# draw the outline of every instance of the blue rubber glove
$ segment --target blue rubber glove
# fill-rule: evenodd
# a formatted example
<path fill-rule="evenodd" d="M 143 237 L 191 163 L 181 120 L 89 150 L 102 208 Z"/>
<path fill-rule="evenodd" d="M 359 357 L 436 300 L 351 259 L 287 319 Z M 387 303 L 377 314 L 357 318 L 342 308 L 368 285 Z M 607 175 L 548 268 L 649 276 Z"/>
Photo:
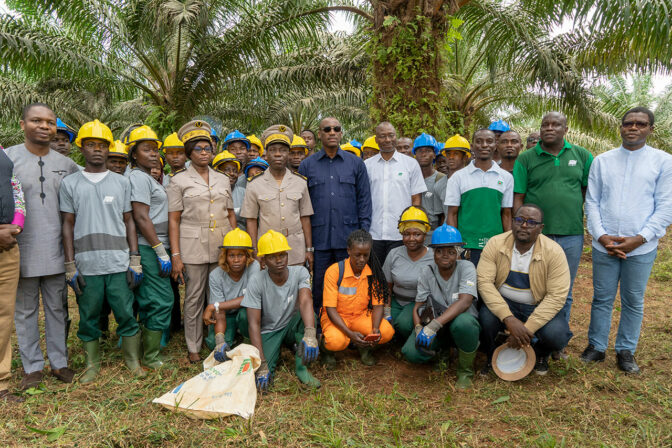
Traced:
<path fill-rule="evenodd" d="M 270 384 L 271 378 L 271 373 L 269 370 L 266 360 L 262 361 L 260 366 L 257 370 L 256 375 L 256 386 L 259 391 L 262 392 L 267 390 Z"/>
<path fill-rule="evenodd" d="M 141 259 L 140 255 L 131 255 L 129 267 L 127 273 L 127 282 L 130 290 L 136 289 L 142 281 L 143 275 L 141 263 Z"/>
<path fill-rule="evenodd" d="M 224 362 L 229 359 L 225 352 L 231 349 L 226 342 L 225 337 L 223 333 L 218 333 L 215 335 L 215 339 L 216 345 L 214 351 L 214 359 L 219 362 Z"/>
<path fill-rule="evenodd" d="M 172 270 L 172 266 L 171 259 L 162 243 L 158 243 L 160 244 L 152 248 L 157 256 L 157 260 L 159 264 L 159 276 L 162 278 L 166 278 L 170 276 Z"/>
<path fill-rule="evenodd" d="M 301 345 L 299 349 L 299 356 L 301 357 L 303 365 L 307 365 L 316 360 L 317 360 L 319 353 L 318 342 L 316 336 L 316 329 L 313 327 L 306 327 L 304 331 L 304 336 L 302 340 Z"/>
<path fill-rule="evenodd" d="M 434 340 L 438 331 L 443 327 L 435 318 L 419 332 L 416 337 L 416 343 L 419 347 L 430 348 L 430 347 Z"/>
<path fill-rule="evenodd" d="M 77 296 L 82 295 L 82 289 L 87 285 L 83 277 L 79 272 L 74 261 L 65 263 L 65 273 L 66 281 L 71 287 Z"/>

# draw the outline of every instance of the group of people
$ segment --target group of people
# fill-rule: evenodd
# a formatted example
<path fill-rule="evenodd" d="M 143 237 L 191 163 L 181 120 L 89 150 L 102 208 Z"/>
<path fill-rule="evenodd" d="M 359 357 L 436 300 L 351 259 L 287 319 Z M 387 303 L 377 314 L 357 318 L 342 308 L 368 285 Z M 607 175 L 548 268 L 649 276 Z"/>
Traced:
<path fill-rule="evenodd" d="M 624 113 L 620 129 L 623 144 L 594 158 L 590 152 L 567 141 L 567 118 L 555 111 L 543 116 L 539 132 L 528 135 L 524 152 L 522 136 L 501 120 L 473 133 L 471 140 L 457 134 L 442 144 L 426 133 L 412 140 L 398 137 L 393 124 L 382 121 L 363 145 L 354 140 L 341 146 L 343 127 L 335 117 L 321 119 L 317 135 L 307 130 L 298 135 L 285 125 L 272 125 L 258 137 L 233 131 L 221 141 L 207 122 L 193 119 L 162 141 L 148 125 L 131 125 L 116 141 L 108 127 L 96 119 L 74 132 L 48 106 L 37 102 L 24 108 L 20 122 L 26 141 L 0 153 L 0 398 L 20 402 L 21 397 L 9 393 L 12 319 L 15 325 L 24 374 L 20 388 L 26 390 L 42 382 L 44 365 L 38 321 L 40 295 L 44 310 L 46 347 L 52 375 L 69 384 L 76 375 L 68 366 L 67 338 L 69 327 L 67 283 L 75 293 L 80 316 L 77 333 L 86 355 L 86 368 L 77 379 L 82 383 L 95 382 L 101 365 L 100 338 L 108 332 L 108 314 L 113 313 L 126 366 L 137 378 L 165 364 L 160 353 L 173 330 L 183 324 L 189 362 L 197 363 L 204 344 L 223 362 L 232 345 L 246 337 L 259 351 L 263 363 L 256 373 L 258 389 L 270 386 L 283 344 L 294 350 L 296 376 L 307 387 L 321 386 L 306 367 L 319 357 L 328 366 L 335 365 L 334 353 L 356 346 L 365 365 L 375 364 L 374 348 L 396 339 L 406 360 L 423 364 L 457 347 L 457 388 L 471 387 L 478 347 L 488 355 L 482 373 L 487 375 L 503 330 L 510 348 L 534 347 L 537 373 L 546 374 L 550 357 L 561 358 L 572 334 L 569 327 L 573 284 L 583 250 L 584 204 L 592 243 L 594 292 L 587 346 L 580 358 L 588 363 L 605 359 L 614 300 L 620 283 L 621 317 L 615 344 L 618 367 L 631 374 L 640 372 L 634 357 L 642 323 L 644 295 L 659 240 L 672 220 L 672 156 L 645 143 L 654 128 L 654 114 L 641 106 Z M 82 168 L 67 157 L 74 141 L 86 162 Z"/>

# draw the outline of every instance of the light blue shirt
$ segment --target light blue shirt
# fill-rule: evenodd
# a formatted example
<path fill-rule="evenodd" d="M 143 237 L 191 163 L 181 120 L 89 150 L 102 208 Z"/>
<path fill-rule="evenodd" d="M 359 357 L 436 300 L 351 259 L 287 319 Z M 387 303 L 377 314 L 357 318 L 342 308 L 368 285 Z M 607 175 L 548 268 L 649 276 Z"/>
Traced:
<path fill-rule="evenodd" d="M 648 242 L 628 254 L 633 256 L 646 254 L 657 248 L 658 240 L 665 235 L 666 229 L 672 222 L 672 155 L 646 145 L 639 150 L 631 151 L 621 147 L 611 150 L 596 157 L 590 169 L 585 205 L 588 230 L 593 238 L 593 248 L 606 254 L 606 249 L 596 240 L 603 235 L 629 236 L 642 235 Z"/>

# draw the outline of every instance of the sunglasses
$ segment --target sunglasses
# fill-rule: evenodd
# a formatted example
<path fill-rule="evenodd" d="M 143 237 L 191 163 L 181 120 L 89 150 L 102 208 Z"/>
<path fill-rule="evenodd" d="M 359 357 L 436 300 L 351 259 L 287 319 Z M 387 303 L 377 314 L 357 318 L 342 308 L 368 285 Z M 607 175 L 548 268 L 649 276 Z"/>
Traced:
<path fill-rule="evenodd" d="M 325 126 L 322 130 L 323 132 L 328 133 L 332 131 L 332 130 L 337 133 L 340 132 L 341 132 L 342 128 L 341 126 Z"/>
<path fill-rule="evenodd" d="M 533 142 L 535 143 L 539 141 L 541 139 L 539 139 L 535 137 L 528 137 L 527 140 L 527 142 L 531 143 Z"/>
<path fill-rule="evenodd" d="M 633 121 L 626 121 L 622 123 L 622 127 L 628 129 L 626 128 L 630 128 L 634 126 L 638 129 L 644 129 L 649 126 L 649 122 Z"/>
<path fill-rule="evenodd" d="M 195 147 L 194 149 L 193 147 L 193 152 L 199 153 L 206 152 L 212 152 L 212 148 L 210 147 Z"/>
<path fill-rule="evenodd" d="M 520 225 L 527 224 L 528 227 L 535 227 L 543 223 L 532 219 L 528 219 L 520 217 L 514 217 L 513 220 L 516 224 Z"/>

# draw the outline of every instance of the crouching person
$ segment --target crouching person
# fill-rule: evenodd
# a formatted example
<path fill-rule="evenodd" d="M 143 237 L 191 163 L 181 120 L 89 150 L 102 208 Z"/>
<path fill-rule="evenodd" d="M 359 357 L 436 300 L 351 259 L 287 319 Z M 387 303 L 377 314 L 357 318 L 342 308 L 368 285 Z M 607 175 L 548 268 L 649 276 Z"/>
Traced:
<path fill-rule="evenodd" d="M 468 389 L 471 385 L 474 374 L 473 363 L 479 343 L 480 328 L 475 302 L 477 296 L 476 269 L 470 261 L 457 259 L 463 244 L 460 232 L 454 227 L 444 224 L 433 232 L 431 242 L 434 253 L 434 263 L 424 267 L 419 278 L 417 294 L 413 315 L 415 328 L 402 348 L 402 353 L 409 362 L 422 363 L 430 361 L 436 354 L 437 350 L 449 347 L 451 341 L 457 346 L 458 352 L 457 381 L 455 386 L 459 389 Z M 425 324 L 421 323 L 424 317 Z"/>
<path fill-rule="evenodd" d="M 242 301 L 247 289 L 250 278 L 260 271 L 260 265 L 252 256 L 253 247 L 250 235 L 237 228 L 225 234 L 219 260 L 219 267 L 213 270 L 209 276 L 209 303 L 204 312 L 203 317 L 204 323 L 209 326 L 209 332 L 214 334 L 214 345 L 210 347 L 210 335 L 205 339 L 210 348 L 214 349 L 214 359 L 220 362 L 226 361 L 226 351 L 231 350 L 238 327 L 237 320 Z"/>
<path fill-rule="evenodd" d="M 94 381 L 100 369 L 99 338 L 101 334 L 99 322 L 104 299 L 110 304 L 118 325 L 116 332 L 122 339 L 122 351 L 127 367 L 138 377 L 146 375 L 140 364 L 141 350 L 141 335 L 133 311 L 134 296 L 132 290 L 139 285 L 142 279 L 142 270 L 136 230 L 132 216 L 131 197 L 131 185 L 126 177 L 107 170 L 106 160 L 109 149 L 113 142 L 112 133 L 107 126 L 97 120 L 85 124 L 80 128 L 76 143 L 80 148 L 86 162 L 85 169 L 64 178 L 59 192 L 60 208 L 63 218 L 63 241 L 65 260 L 66 280 L 76 293 L 80 319 L 77 335 L 83 342 L 87 367 L 79 381 L 84 384 Z"/>
<path fill-rule="evenodd" d="M 376 257 L 371 257 L 373 241 L 371 235 L 366 230 L 356 230 L 349 235 L 347 242 L 348 258 L 343 261 L 333 264 L 326 271 L 324 282 L 323 302 L 324 308 L 321 318 L 324 340 L 323 360 L 330 367 L 336 364 L 332 352 L 345 350 L 351 342 L 359 349 L 362 362 L 366 365 L 375 365 L 375 360 L 372 355 L 373 346 L 390 342 L 395 332 L 391 324 L 383 318 L 384 305 L 390 301 L 386 278 Z"/>
<path fill-rule="evenodd" d="M 270 230 L 259 238 L 257 246 L 257 253 L 267 268 L 255 274 L 250 280 L 240 306 L 247 308 L 246 313 L 239 312 L 239 328 L 244 336 L 249 336 L 251 342 L 259 351 L 262 363 L 256 373 L 257 388 L 261 391 L 266 390 L 271 382 L 279 358 L 282 345 L 299 347 L 295 356 L 295 372 L 301 383 L 314 388 L 320 387 L 321 383 L 308 372 L 306 365 L 317 359 L 319 351 L 317 342 L 309 272 L 304 266 L 288 266 L 288 252 L 292 249 L 288 244 L 287 239 L 281 233 Z"/>
<path fill-rule="evenodd" d="M 569 268 L 562 246 L 540 233 L 543 228 L 543 211 L 535 204 L 524 204 L 516 212 L 512 220 L 512 230 L 491 238 L 485 246 L 478 265 L 478 290 L 485 305 L 480 310 L 480 322 L 483 329 L 483 344 L 489 359 L 483 374 L 490 371 L 492 355 L 495 349 L 495 339 L 499 331 L 506 328 L 509 334 L 507 342 L 513 348 L 533 345 L 537 360 L 535 371 L 542 376 L 548 372 L 548 355 L 553 351 L 560 351 L 566 346 L 572 335 L 565 317 L 561 311 L 565 303 L 570 284 Z"/>

